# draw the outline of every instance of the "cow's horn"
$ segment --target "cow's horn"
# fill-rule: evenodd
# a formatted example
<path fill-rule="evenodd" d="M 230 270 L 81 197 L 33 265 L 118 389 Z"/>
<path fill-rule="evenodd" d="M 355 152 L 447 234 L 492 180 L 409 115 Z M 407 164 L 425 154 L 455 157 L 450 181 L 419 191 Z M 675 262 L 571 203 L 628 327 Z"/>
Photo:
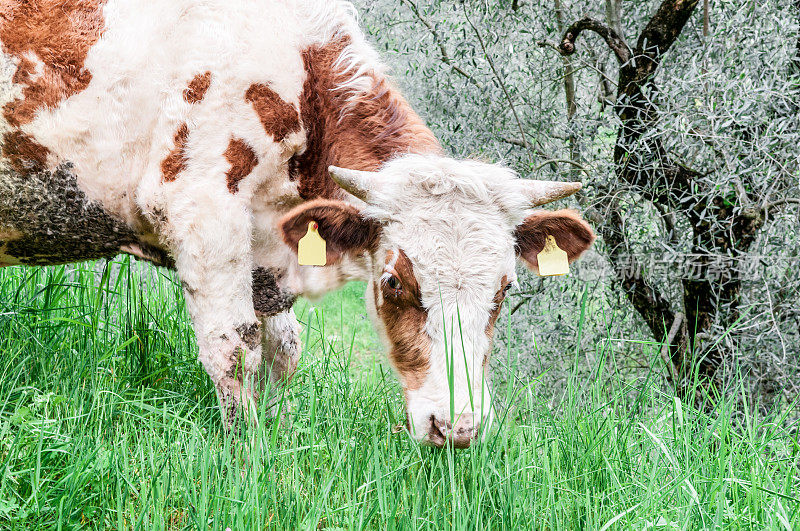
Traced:
<path fill-rule="evenodd" d="M 523 193 L 529 198 L 531 206 L 540 206 L 569 196 L 580 190 L 583 185 L 579 182 L 562 182 L 554 181 L 524 180 L 523 183 Z"/>
<path fill-rule="evenodd" d="M 376 174 L 375 172 L 371 172 L 342 168 L 334 166 L 329 166 L 329 171 L 335 182 L 349 193 L 365 202 L 368 202 L 369 191 L 373 189 L 373 179 Z"/>

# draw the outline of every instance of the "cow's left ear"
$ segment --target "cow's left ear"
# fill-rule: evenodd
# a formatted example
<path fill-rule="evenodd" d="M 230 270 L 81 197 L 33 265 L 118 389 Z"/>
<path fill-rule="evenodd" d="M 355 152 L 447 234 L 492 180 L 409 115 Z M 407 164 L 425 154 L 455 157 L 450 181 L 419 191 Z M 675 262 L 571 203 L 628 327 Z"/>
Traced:
<path fill-rule="evenodd" d="M 558 246 L 567 253 L 569 262 L 572 262 L 591 246 L 595 238 L 595 234 L 589 225 L 581 218 L 577 212 L 570 210 L 560 210 L 555 212 L 545 211 L 539 211 L 527 217 L 515 230 L 516 249 L 517 255 L 525 261 L 529 267 L 538 273 L 538 262 L 537 255 L 543 250 L 547 235 L 552 235 L 555 239 Z"/>
<path fill-rule="evenodd" d="M 318 233 L 326 242 L 326 265 L 336 264 L 346 253 L 359 254 L 377 245 L 380 232 L 379 223 L 364 217 L 356 207 L 340 201 L 317 199 L 297 206 L 283 217 L 279 224 L 285 243 L 297 254 L 299 240 L 307 234 L 310 222 L 316 222 L 318 226 Z"/>

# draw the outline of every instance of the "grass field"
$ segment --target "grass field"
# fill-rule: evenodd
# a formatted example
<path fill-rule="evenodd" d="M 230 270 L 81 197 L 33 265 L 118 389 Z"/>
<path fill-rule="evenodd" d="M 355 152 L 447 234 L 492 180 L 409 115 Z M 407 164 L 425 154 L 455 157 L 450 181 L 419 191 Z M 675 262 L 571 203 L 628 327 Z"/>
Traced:
<path fill-rule="evenodd" d="M 285 423 L 263 421 L 241 440 L 231 441 L 222 431 L 212 386 L 195 358 L 193 336 L 178 285 L 169 273 L 144 269 L 123 258 L 108 268 L 92 263 L 73 268 L 5 268 L 0 274 L 0 529 L 530 529 L 696 529 L 701 528 L 800 529 L 800 454 L 795 427 L 788 431 L 783 416 L 756 420 L 724 403 L 702 415 L 661 391 L 652 378 L 632 384 L 572 380 L 554 407 L 536 396 L 536 380 L 507 379 L 515 384 L 495 390 L 507 407 L 498 412 L 499 423 L 484 443 L 457 453 L 420 447 L 392 428 L 404 419 L 402 395 L 366 318 L 359 284 L 330 295 L 315 308 L 302 301 L 295 307 L 304 325 L 304 357 L 290 391 L 292 411 Z M 657 347 L 642 342 L 643 356 Z M 498 344 L 498 356 L 510 355 Z"/>

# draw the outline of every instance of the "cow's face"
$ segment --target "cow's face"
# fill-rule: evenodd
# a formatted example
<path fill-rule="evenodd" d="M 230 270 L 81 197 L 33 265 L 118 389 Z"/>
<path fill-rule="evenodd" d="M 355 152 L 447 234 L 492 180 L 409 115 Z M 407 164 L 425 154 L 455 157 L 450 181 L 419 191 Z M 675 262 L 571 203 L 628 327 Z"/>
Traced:
<path fill-rule="evenodd" d="M 320 235 L 327 241 L 328 264 L 335 263 L 348 254 L 367 256 L 367 304 L 374 321 L 390 351 L 390 359 L 400 378 L 406 397 L 409 427 L 415 439 L 442 447 L 449 439 L 456 447 L 466 447 L 492 420 L 488 365 L 494 325 L 509 287 L 516 282 L 515 264 L 518 257 L 534 270 L 547 235 L 553 235 L 572 261 L 592 244 L 593 232 L 573 211 L 531 211 L 532 207 L 569 195 L 579 189 L 579 184 L 520 180 L 509 170 L 494 165 L 429 156 L 407 156 L 386 164 L 380 172 L 370 173 L 330 168 L 335 181 L 365 203 L 358 206 L 336 201 L 317 200 L 297 207 L 282 220 L 285 241 L 296 250 L 297 241 L 305 234 L 310 220 L 318 222 Z"/>

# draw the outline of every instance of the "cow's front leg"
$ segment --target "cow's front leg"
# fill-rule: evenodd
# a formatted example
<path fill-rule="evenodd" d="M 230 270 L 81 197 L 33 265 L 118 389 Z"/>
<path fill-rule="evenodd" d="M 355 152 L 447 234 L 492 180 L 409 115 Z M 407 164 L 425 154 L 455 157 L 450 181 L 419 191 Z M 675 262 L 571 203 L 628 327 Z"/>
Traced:
<path fill-rule="evenodd" d="M 254 379 L 261 364 L 262 353 L 260 323 L 256 317 L 252 301 L 252 285 L 251 228 L 249 218 L 244 209 L 221 208 L 215 211 L 182 212 L 174 226 L 171 237 L 175 243 L 176 266 L 184 289 L 198 344 L 198 357 L 215 386 L 225 426 L 232 429 L 242 417 L 255 421 L 255 402 Z"/>
<path fill-rule="evenodd" d="M 289 411 L 289 404 L 284 398 L 284 392 L 296 369 L 301 355 L 300 328 L 292 308 L 273 316 L 261 316 L 263 364 L 259 378 L 268 389 L 269 411 L 270 416 L 274 417 L 278 415 L 279 410 L 284 414 Z"/>

